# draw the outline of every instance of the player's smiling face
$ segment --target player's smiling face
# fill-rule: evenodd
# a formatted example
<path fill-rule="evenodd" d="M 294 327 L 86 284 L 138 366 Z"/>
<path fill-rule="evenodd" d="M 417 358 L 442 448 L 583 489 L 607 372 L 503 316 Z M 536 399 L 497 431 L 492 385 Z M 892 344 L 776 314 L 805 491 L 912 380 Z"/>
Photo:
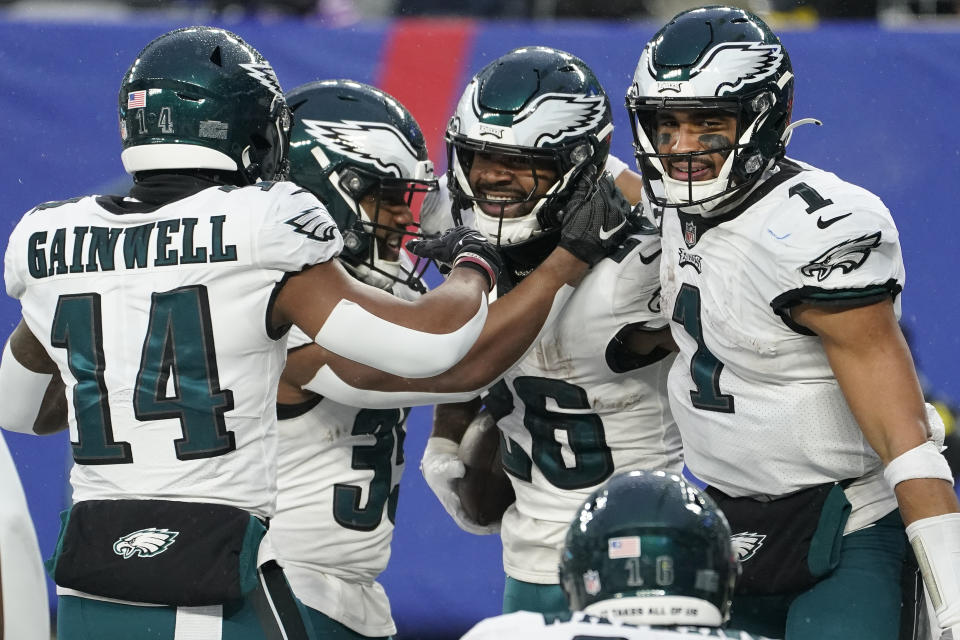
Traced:
<path fill-rule="evenodd" d="M 716 178 L 735 141 L 737 129 L 737 119 L 728 112 L 717 110 L 689 109 L 664 109 L 657 112 L 655 130 L 655 143 L 659 154 L 698 154 L 661 158 L 662 163 L 670 178 L 681 181 L 702 181 Z"/>
<path fill-rule="evenodd" d="M 388 189 L 382 189 L 380 193 L 379 210 L 377 206 L 377 198 L 375 194 L 369 194 L 362 199 L 360 203 L 370 220 L 375 223 L 374 232 L 376 238 L 379 257 L 384 260 L 395 262 L 399 259 L 402 239 L 406 229 L 413 221 L 413 215 L 401 191 Z"/>
<path fill-rule="evenodd" d="M 497 218 L 502 214 L 504 218 L 518 218 L 530 213 L 540 197 L 544 195 L 557 180 L 558 174 L 553 160 L 476 152 L 473 158 L 468 176 L 468 180 L 474 195 L 483 201 L 476 203 L 484 213 Z M 500 204 L 492 201 L 503 201 L 510 204 Z M 527 200 L 530 194 L 534 194 Z"/>

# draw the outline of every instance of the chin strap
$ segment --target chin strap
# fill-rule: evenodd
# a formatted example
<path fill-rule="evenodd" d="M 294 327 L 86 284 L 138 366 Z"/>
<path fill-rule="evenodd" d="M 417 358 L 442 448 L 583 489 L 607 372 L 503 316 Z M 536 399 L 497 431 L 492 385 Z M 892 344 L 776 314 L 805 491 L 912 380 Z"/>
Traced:
<path fill-rule="evenodd" d="M 782 136 L 781 137 L 781 141 L 784 147 L 788 145 L 793 134 L 793 130 L 803 125 L 810 124 L 814 124 L 818 126 L 822 126 L 822 121 L 814 118 L 804 118 L 791 123 L 786 127 Z"/>

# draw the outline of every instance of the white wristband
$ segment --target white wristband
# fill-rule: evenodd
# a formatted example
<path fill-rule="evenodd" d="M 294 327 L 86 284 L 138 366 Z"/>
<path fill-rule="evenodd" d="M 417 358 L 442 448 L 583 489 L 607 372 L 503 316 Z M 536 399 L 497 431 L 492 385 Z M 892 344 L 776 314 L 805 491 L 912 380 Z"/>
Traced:
<path fill-rule="evenodd" d="M 41 408 L 44 396 L 52 378 L 52 374 L 40 373 L 29 370 L 14 357 L 8 342 L 5 346 L 0 364 L 0 386 L 6 399 L 0 405 L 0 427 L 13 431 L 32 434 L 34 424 Z"/>
<path fill-rule="evenodd" d="M 884 476 L 891 488 L 895 488 L 900 482 L 912 479 L 927 478 L 944 479 L 952 484 L 954 480 L 952 473 L 946 460 L 940 452 L 938 447 L 933 441 L 928 441 L 923 444 L 905 452 L 892 460 L 884 470 Z"/>
<path fill-rule="evenodd" d="M 614 180 L 628 168 L 628 165 L 617 157 L 609 153 L 605 165 L 605 171 L 608 172 L 613 176 Z"/>
<path fill-rule="evenodd" d="M 917 520 L 906 527 L 907 536 L 914 550 L 924 581 L 927 593 L 936 612 L 940 627 L 946 629 L 960 624 L 960 513 L 949 513 Z"/>
<path fill-rule="evenodd" d="M 315 337 L 317 344 L 341 356 L 392 374 L 404 377 L 421 378 L 437 375 L 451 368 L 469 351 L 482 330 L 488 311 L 486 296 L 482 296 L 476 314 L 457 330 L 444 334 L 435 334 L 407 328 L 390 322 L 371 313 L 358 304 L 344 299 L 337 304 Z"/>

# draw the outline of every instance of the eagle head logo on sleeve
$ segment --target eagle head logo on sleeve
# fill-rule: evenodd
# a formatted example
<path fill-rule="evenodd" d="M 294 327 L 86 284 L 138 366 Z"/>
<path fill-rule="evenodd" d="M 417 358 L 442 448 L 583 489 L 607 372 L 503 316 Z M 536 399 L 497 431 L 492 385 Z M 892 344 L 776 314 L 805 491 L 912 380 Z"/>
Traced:
<path fill-rule="evenodd" d="M 317 242 L 323 242 L 333 240 L 336 236 L 337 226 L 325 211 L 319 207 L 311 207 L 300 212 L 292 218 L 284 222 L 293 227 L 296 233 L 300 233 Z"/>
<path fill-rule="evenodd" d="M 153 557 L 168 550 L 180 532 L 151 527 L 133 532 L 123 536 L 116 541 L 113 546 L 114 552 L 126 559 L 136 556 L 143 558 Z"/>
<path fill-rule="evenodd" d="M 816 276 L 818 282 L 822 282 L 835 270 L 839 269 L 844 273 L 848 273 L 861 266 L 870 254 L 871 250 L 880 245 L 881 232 L 879 232 L 844 241 L 832 247 L 809 263 L 801 267 L 800 271 L 803 276 L 810 277 Z"/>

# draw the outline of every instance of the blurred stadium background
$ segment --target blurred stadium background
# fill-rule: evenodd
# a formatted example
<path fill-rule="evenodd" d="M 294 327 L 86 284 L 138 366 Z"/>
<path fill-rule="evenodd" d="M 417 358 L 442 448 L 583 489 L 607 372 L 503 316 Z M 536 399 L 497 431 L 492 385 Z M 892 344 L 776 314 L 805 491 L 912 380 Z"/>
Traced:
<path fill-rule="evenodd" d="M 0 238 L 4 242 L 21 214 L 36 203 L 109 190 L 124 182 L 116 117 L 116 94 L 122 75 L 140 48 L 155 36 L 182 25 L 208 24 L 230 28 L 259 48 L 272 63 L 285 89 L 320 78 L 350 78 L 380 86 L 403 101 L 423 125 L 437 169 L 446 168 L 441 132 L 467 80 L 488 61 L 519 45 L 555 46 L 581 56 L 597 73 L 615 105 L 614 153 L 632 164 L 631 138 L 622 100 L 643 45 L 666 17 L 697 3 L 656 0 L 215 0 L 0 0 L 0 209 Z M 930 393 L 950 406 L 960 395 L 958 318 L 960 311 L 956 242 L 960 236 L 960 130 L 957 124 L 960 77 L 960 24 L 957 2 L 940 0 L 760 1 L 735 3 L 760 13 L 777 28 L 793 60 L 797 81 L 794 117 L 820 117 L 825 126 L 797 130 L 789 155 L 823 167 L 882 196 L 900 228 L 908 276 L 902 315 Z M 401 639 L 456 637 L 480 618 L 499 613 L 503 582 L 498 538 L 469 536 L 455 527 L 424 484 L 417 465 L 429 430 L 430 410 L 420 407 L 411 416 L 393 557 L 382 581 L 391 597 Z M 69 437 L 64 433 L 40 439 L 5 433 L 23 480 L 44 554 L 54 548 L 59 512 L 68 501 Z M 1 296 L 0 325 L 7 336 L 20 316 L 16 301 Z"/>

